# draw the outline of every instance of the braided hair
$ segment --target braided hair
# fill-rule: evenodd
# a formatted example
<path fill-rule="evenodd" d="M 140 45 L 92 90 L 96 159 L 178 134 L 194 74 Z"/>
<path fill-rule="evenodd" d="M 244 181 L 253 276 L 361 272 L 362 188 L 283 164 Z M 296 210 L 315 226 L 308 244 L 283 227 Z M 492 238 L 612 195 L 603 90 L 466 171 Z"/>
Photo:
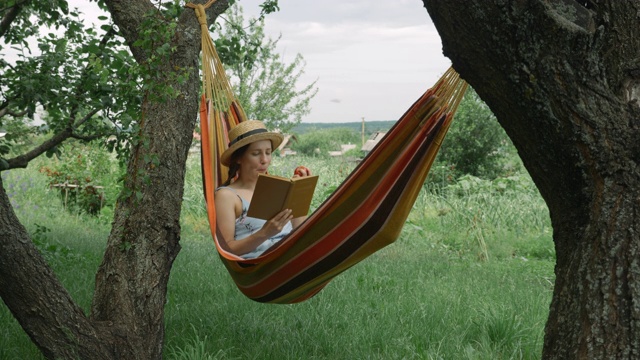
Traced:
<path fill-rule="evenodd" d="M 228 174 L 228 180 L 221 186 L 229 186 L 234 178 L 235 178 L 240 167 L 238 160 L 242 157 L 249 147 L 250 143 L 246 145 L 241 147 L 234 152 L 233 153 L 230 158 L 230 162 Z"/>

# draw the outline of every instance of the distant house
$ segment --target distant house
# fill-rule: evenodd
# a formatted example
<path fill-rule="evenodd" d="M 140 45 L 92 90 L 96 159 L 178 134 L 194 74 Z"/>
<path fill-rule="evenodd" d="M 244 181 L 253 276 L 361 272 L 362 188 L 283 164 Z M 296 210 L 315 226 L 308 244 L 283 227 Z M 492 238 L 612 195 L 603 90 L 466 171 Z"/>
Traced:
<path fill-rule="evenodd" d="M 382 132 L 378 131 L 378 132 L 373 133 L 369 139 L 364 144 L 361 149 L 365 154 L 371 151 L 386 134 L 386 132 Z"/>
<path fill-rule="evenodd" d="M 333 157 L 336 157 L 344 155 L 347 151 L 357 148 L 355 144 L 344 144 L 342 145 L 341 146 L 341 150 L 339 151 L 329 151 L 329 155 Z"/>
<path fill-rule="evenodd" d="M 298 139 L 295 135 L 287 134 L 282 134 L 284 135 L 284 139 L 283 141 L 278 148 L 281 157 L 292 156 L 297 154 L 297 152 L 292 150 L 289 146 L 291 141 L 296 141 L 296 143 Z"/>

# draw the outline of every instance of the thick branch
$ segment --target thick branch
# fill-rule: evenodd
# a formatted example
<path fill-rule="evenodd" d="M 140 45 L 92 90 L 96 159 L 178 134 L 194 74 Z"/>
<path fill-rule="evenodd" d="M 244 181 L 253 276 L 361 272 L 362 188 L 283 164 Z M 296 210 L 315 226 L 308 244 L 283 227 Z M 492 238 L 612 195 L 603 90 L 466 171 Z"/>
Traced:
<path fill-rule="evenodd" d="M 38 146 L 29 151 L 24 154 L 18 156 L 7 160 L 8 168 L 2 170 L 6 170 L 16 168 L 26 168 L 30 161 L 59 145 L 66 140 L 70 138 L 87 139 L 92 140 L 106 135 L 104 134 L 98 134 L 89 136 L 85 136 L 74 134 L 74 127 L 69 127 L 56 134 Z M 85 122 L 98 112 L 101 109 L 95 109 L 83 117 L 77 124 L 81 124 Z"/>
<path fill-rule="evenodd" d="M 18 113 L 12 111 L 7 107 L 0 109 L 0 118 L 1 118 L 6 115 L 8 115 L 14 117 L 21 117 L 27 114 L 27 111 L 23 111 Z"/>
<path fill-rule="evenodd" d="M 12 209 L 0 178 L 0 296 L 22 327 L 47 358 L 86 359 L 131 359 L 131 349 L 119 334 L 120 330 L 106 324 L 90 321 L 75 303 L 31 241 L 26 230 L 20 223 Z"/>

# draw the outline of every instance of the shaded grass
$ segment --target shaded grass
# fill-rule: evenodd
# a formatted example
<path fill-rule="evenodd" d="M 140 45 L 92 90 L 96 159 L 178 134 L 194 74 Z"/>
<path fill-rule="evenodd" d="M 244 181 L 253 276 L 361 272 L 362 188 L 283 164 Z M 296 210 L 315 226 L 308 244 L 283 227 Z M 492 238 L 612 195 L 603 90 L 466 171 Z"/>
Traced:
<path fill-rule="evenodd" d="M 174 267 L 170 284 L 170 301 L 167 310 L 167 345 L 169 353 L 192 346 L 189 341 L 200 338 L 207 354 L 216 354 L 222 358 L 324 358 L 341 359 L 364 358 L 456 358 L 527 359 L 538 358 L 541 351 L 543 327 L 547 312 L 551 288 L 547 279 L 552 270 L 552 262 L 512 260 L 481 263 L 448 257 L 437 251 L 429 251 L 429 245 L 416 239 L 404 239 L 378 253 L 338 277 L 317 296 L 304 303 L 292 305 L 271 305 L 259 304 L 247 299 L 238 291 L 222 265 L 206 244 L 195 241 L 183 244 L 184 248 Z M 191 281 L 201 285 L 197 288 L 190 286 Z"/>
<path fill-rule="evenodd" d="M 244 297 L 236 288 L 216 254 L 209 230 L 202 195 L 198 161 L 190 161 L 183 205 L 181 250 L 171 274 L 165 316 L 166 339 L 165 358 L 170 359 L 308 359 L 538 359 L 541 353 L 543 329 L 550 301 L 554 259 L 553 247 L 545 218 L 545 210 L 536 194 L 520 189 L 511 193 L 493 193 L 483 190 L 463 194 L 423 191 L 399 240 L 335 279 L 320 294 L 306 302 L 294 305 L 270 305 L 256 303 Z M 68 214 L 63 211 L 56 193 L 48 192 L 35 173 L 27 190 L 14 194 L 20 218 L 34 238 L 65 286 L 82 308 L 88 311 L 93 293 L 94 276 L 101 260 L 110 227 L 110 219 Z M 0 359 L 41 358 L 40 354 L 3 305 L 0 309 Z M 335 169 L 353 166 L 345 162 L 322 166 L 313 159 L 301 159 L 294 162 L 277 161 L 273 170 L 285 174 L 299 164 L 310 166 L 325 179 L 316 195 L 318 204 L 334 186 Z M 478 240 L 479 233 L 483 238 L 489 258 L 482 258 Z M 23 184 L 26 178 L 7 178 L 7 182 Z M 33 205 L 40 206 L 39 211 L 26 211 Z M 466 212 L 470 205 L 475 211 Z"/>
<path fill-rule="evenodd" d="M 94 289 L 95 274 L 101 261 L 110 226 L 104 217 L 95 217 L 84 214 L 72 214 L 65 210 L 57 192 L 49 189 L 46 177 L 35 170 L 37 165 L 28 169 L 2 173 L 5 187 L 20 221 L 31 235 L 32 239 L 69 293 L 82 309 L 88 314 Z M 4 305 L 0 309 L 0 359 L 41 359 L 42 355 Z"/>

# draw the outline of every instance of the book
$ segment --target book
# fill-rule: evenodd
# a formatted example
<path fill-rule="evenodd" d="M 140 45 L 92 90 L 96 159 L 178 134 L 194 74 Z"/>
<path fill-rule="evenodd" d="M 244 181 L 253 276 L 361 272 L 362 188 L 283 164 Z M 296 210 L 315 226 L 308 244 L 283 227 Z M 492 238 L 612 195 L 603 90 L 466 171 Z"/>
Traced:
<path fill-rule="evenodd" d="M 284 209 L 291 209 L 293 218 L 308 215 L 310 206 L 318 179 L 317 175 L 304 177 L 288 178 L 260 173 L 257 182 L 251 202 L 246 216 L 268 220 L 272 218 Z"/>

